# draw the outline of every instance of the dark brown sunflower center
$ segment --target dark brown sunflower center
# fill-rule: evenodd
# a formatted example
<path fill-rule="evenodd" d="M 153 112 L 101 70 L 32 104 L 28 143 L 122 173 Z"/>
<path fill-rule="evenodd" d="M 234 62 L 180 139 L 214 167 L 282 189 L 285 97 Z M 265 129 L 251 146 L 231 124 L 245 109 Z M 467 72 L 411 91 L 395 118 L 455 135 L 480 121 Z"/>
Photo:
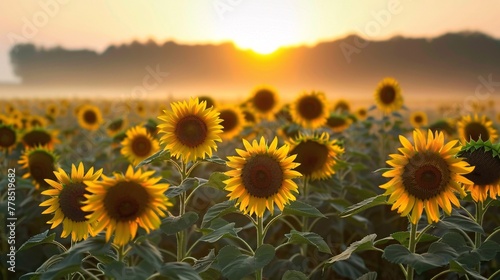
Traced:
<path fill-rule="evenodd" d="M 431 152 L 421 152 L 423 153 L 418 153 L 413 156 L 405 167 L 402 175 L 404 188 L 410 194 L 421 200 L 426 200 L 434 197 L 445 191 L 451 179 L 450 171 L 447 162 L 438 154 Z"/>
<path fill-rule="evenodd" d="M 28 165 L 31 176 L 41 187 L 46 188 L 50 186 L 43 179 L 50 179 L 56 181 L 58 181 L 53 172 L 55 171 L 54 164 L 54 158 L 46 152 L 42 151 L 33 151 L 28 157 Z"/>
<path fill-rule="evenodd" d="M 235 112 L 234 112 L 230 110 L 222 110 L 220 113 L 219 117 L 222 119 L 221 125 L 223 126 L 223 131 L 227 132 L 232 130 L 237 127 L 238 123 L 238 118 Z"/>
<path fill-rule="evenodd" d="M 298 108 L 297 108 L 299 115 L 303 118 L 308 120 L 312 120 L 317 118 L 321 116 L 323 109 L 323 105 L 321 101 L 317 97 L 313 96 L 305 96 L 298 101 Z"/>
<path fill-rule="evenodd" d="M 464 130 L 465 132 L 465 136 L 467 141 L 471 139 L 478 142 L 479 138 L 480 138 L 485 141 L 489 139 L 490 136 L 487 127 L 486 128 L 483 124 L 476 122 L 471 122 L 466 125 Z"/>
<path fill-rule="evenodd" d="M 121 222 L 132 221 L 141 216 L 144 212 L 150 200 L 150 196 L 146 190 L 139 184 L 135 182 L 118 182 L 117 184 L 109 189 L 103 201 L 106 211 L 111 219 Z"/>
<path fill-rule="evenodd" d="M 345 125 L 346 123 L 346 119 L 343 118 L 338 116 L 330 116 L 327 120 L 327 125 L 332 128 L 340 127 Z"/>
<path fill-rule="evenodd" d="M 35 130 L 29 132 L 24 135 L 22 139 L 25 144 L 29 147 L 34 147 L 40 145 L 45 145 L 51 142 L 52 138 L 50 134 L 45 131 L 41 131 Z"/>
<path fill-rule="evenodd" d="M 336 111 L 345 112 L 349 112 L 350 108 L 348 104 L 344 102 L 340 102 L 336 104 L 334 110 Z"/>
<path fill-rule="evenodd" d="M 470 164 L 471 166 L 475 166 L 474 170 L 470 173 L 463 176 L 470 180 L 475 184 L 480 186 L 484 186 L 498 183 L 500 180 L 500 160 L 498 157 L 494 157 L 492 151 L 486 151 L 483 149 L 479 149 L 472 152 L 468 151 L 460 154 L 460 157 L 464 157 L 464 160 Z"/>
<path fill-rule="evenodd" d="M 195 115 L 189 115 L 179 120 L 176 126 L 175 130 L 175 134 L 180 142 L 184 145 L 192 148 L 203 144 L 207 136 L 208 131 L 206 123 L 199 117 Z"/>
<path fill-rule="evenodd" d="M 92 110 L 86 110 L 83 114 L 83 120 L 86 122 L 84 123 L 93 124 L 97 122 L 97 117 L 96 113 Z"/>
<path fill-rule="evenodd" d="M 260 89 L 255 95 L 253 99 L 253 103 L 256 109 L 260 111 L 265 112 L 270 111 L 275 105 L 276 99 L 275 101 L 274 93 L 269 90 L 265 89 Z"/>
<path fill-rule="evenodd" d="M 30 119 L 30 125 L 34 127 L 39 126 L 43 126 L 43 124 L 40 120 L 36 119 L 32 119 L 31 121 Z"/>
<path fill-rule="evenodd" d="M 328 148 L 324 145 L 317 142 L 308 140 L 297 145 L 289 154 L 297 154 L 296 160 L 294 161 L 301 164 L 294 169 L 299 172 L 305 176 L 310 176 L 313 172 L 322 170 L 323 169 L 328 158 Z"/>
<path fill-rule="evenodd" d="M 85 199 L 84 194 L 90 194 L 90 192 L 86 191 L 86 185 L 81 182 L 77 183 L 73 183 L 64 186 L 60 193 L 59 198 L 59 203 L 62 211 L 65 217 L 75 222 L 83 222 L 88 220 L 85 216 L 92 212 L 84 212 L 81 208 Z"/>
<path fill-rule="evenodd" d="M 213 99 L 211 97 L 207 96 L 201 96 L 203 97 L 199 97 L 199 103 L 203 102 L 204 100 L 206 103 L 206 108 L 208 108 L 213 107 L 215 103 Z"/>
<path fill-rule="evenodd" d="M 15 131 L 11 128 L 7 127 L 0 127 L 0 147 L 4 148 L 8 148 L 15 144 L 16 142 L 16 135 Z"/>
<path fill-rule="evenodd" d="M 114 121 L 108 125 L 108 129 L 112 131 L 117 131 L 121 129 L 123 125 L 124 121 L 121 119 L 119 119 Z"/>
<path fill-rule="evenodd" d="M 396 91 L 393 86 L 389 85 L 386 85 L 385 87 L 384 85 L 380 91 L 379 95 L 381 102 L 388 105 L 388 104 L 392 104 L 395 100 L 396 96 Z"/>
<path fill-rule="evenodd" d="M 134 137 L 131 142 L 131 149 L 134 155 L 138 156 L 139 157 L 145 157 L 151 154 L 152 150 L 152 144 L 150 139 L 144 135 L 140 135 L 135 137 Z"/>
<path fill-rule="evenodd" d="M 257 155 L 249 159 L 248 159 L 241 172 L 242 176 L 243 185 L 250 195 L 261 198 L 267 198 L 277 193 L 281 187 L 283 182 L 283 171 L 279 163 L 274 159 L 267 155 Z"/>
<path fill-rule="evenodd" d="M 422 123 L 423 121 L 423 117 L 419 115 L 418 115 L 414 117 L 414 122 L 418 124 Z"/>
<path fill-rule="evenodd" d="M 248 111 L 244 111 L 243 113 L 244 117 L 247 122 L 251 122 L 252 123 L 256 121 L 255 117 L 252 113 Z"/>

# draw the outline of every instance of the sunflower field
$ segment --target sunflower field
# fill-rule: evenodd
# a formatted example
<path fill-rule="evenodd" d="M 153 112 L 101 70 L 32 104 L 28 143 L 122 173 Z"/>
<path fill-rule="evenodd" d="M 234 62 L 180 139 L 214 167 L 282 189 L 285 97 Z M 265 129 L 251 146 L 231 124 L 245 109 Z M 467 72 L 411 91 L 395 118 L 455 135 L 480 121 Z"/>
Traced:
<path fill-rule="evenodd" d="M 500 187 L 500 145 L 497 141 L 498 117 L 493 100 L 475 103 L 467 112 L 444 105 L 434 109 L 410 110 L 405 104 L 404 94 L 396 79 L 386 78 L 374 87 L 369 106 L 363 107 L 347 99 L 331 100 L 321 91 L 301 92 L 288 101 L 270 86 L 259 86 L 240 102 L 223 102 L 207 95 L 176 100 L 91 100 L 42 99 L 38 100 L 12 99 L 2 100 L 0 111 L 0 197 L 2 221 L 2 279 L 287 279 L 500 279 L 500 218 L 498 214 Z"/>

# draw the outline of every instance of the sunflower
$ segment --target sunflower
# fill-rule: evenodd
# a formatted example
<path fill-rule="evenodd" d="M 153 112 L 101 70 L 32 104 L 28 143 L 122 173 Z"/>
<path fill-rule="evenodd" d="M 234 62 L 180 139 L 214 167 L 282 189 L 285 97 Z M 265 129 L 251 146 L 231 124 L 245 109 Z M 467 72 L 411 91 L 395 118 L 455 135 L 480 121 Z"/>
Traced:
<path fill-rule="evenodd" d="M 239 134 L 242 130 L 245 124 L 245 118 L 241 109 L 237 107 L 231 107 L 227 106 L 219 109 L 218 110 L 220 114 L 219 116 L 222 121 L 221 124 L 223 128 L 223 132 L 221 135 L 221 139 L 230 139 Z"/>
<path fill-rule="evenodd" d="M 310 92 L 305 92 L 299 95 L 294 102 L 291 103 L 290 109 L 290 113 L 294 122 L 304 127 L 309 128 L 316 128 L 321 126 L 325 123 L 329 113 L 325 95 L 321 92 L 314 91 Z"/>
<path fill-rule="evenodd" d="M 254 140 L 251 145 L 247 140 L 243 139 L 243 143 L 246 150 L 236 149 L 239 156 L 229 156 L 227 164 L 232 170 L 226 172 L 225 174 L 232 177 L 224 181 L 226 190 L 230 192 L 227 196 L 232 200 L 237 199 L 237 204 L 243 213 L 252 215 L 254 212 L 258 217 L 263 217 L 266 207 L 273 215 L 275 203 L 281 211 L 290 201 L 296 200 L 295 194 L 298 194 L 298 187 L 292 179 L 302 175 L 293 169 L 300 164 L 294 162 L 295 156 L 287 156 L 289 149 L 288 145 L 284 145 L 278 149 L 277 147 L 278 141 L 276 137 L 268 147 L 263 136 L 260 141 Z"/>
<path fill-rule="evenodd" d="M 20 160 L 18 162 L 22 167 L 28 171 L 23 176 L 23 178 L 27 178 L 32 177 L 34 181 L 36 189 L 46 189 L 51 186 L 47 183 L 46 183 L 45 179 L 57 180 L 53 172 L 56 171 L 56 166 L 57 158 L 55 154 L 50 150 L 42 146 L 26 149 L 21 156 Z"/>
<path fill-rule="evenodd" d="M 278 105 L 279 97 L 275 90 L 269 87 L 260 87 L 254 90 L 248 103 L 251 110 L 259 117 L 267 119 L 271 119 L 275 112 L 279 109 Z"/>
<path fill-rule="evenodd" d="M 340 155 L 344 154 L 344 150 L 336 140 L 329 140 L 330 135 L 325 132 L 320 135 L 305 135 L 299 134 L 298 138 L 290 141 L 290 154 L 296 154 L 296 162 L 300 163 L 296 170 L 305 176 L 314 180 L 319 179 L 326 179 L 332 176 L 335 172 L 334 168 Z"/>
<path fill-rule="evenodd" d="M 121 143 L 122 147 L 121 154 L 127 158 L 132 164 L 137 165 L 142 161 L 154 153 L 159 150 L 159 145 L 157 140 L 152 137 L 147 131 L 145 127 L 139 125 L 129 129 L 126 133 L 126 137 Z"/>
<path fill-rule="evenodd" d="M 135 107 L 135 112 L 138 116 L 143 117 L 145 117 L 146 113 L 146 105 L 142 102 L 136 102 Z"/>
<path fill-rule="evenodd" d="M 336 101 L 333 106 L 333 110 L 332 111 L 340 113 L 349 113 L 351 108 L 350 104 L 347 100 L 341 99 L 337 101 Z"/>
<path fill-rule="evenodd" d="M 378 108 L 385 113 L 390 113 L 399 110 L 403 105 L 403 100 L 400 87 L 398 83 L 395 79 L 391 78 L 384 78 L 378 85 L 375 92 L 375 100 Z"/>
<path fill-rule="evenodd" d="M 367 118 L 368 114 L 368 112 L 366 108 L 362 107 L 363 108 L 359 108 L 355 111 L 355 115 L 358 120 L 365 120 Z"/>
<path fill-rule="evenodd" d="M 253 124 L 257 123 L 257 117 L 250 110 L 246 109 L 245 109 L 242 111 L 245 119 L 245 123 L 248 124 Z"/>
<path fill-rule="evenodd" d="M 413 112 L 410 116 L 410 121 L 411 125 L 415 128 L 419 128 L 423 126 L 427 125 L 428 121 L 427 115 L 425 112 L 421 111 L 415 111 L 417 112 Z"/>
<path fill-rule="evenodd" d="M 56 119 L 59 114 L 60 110 L 58 105 L 56 104 L 48 104 L 46 108 L 46 115 L 50 117 L 52 119 Z"/>
<path fill-rule="evenodd" d="M 165 134 L 160 139 L 160 144 L 165 144 L 164 150 L 170 150 L 171 155 L 177 158 L 182 157 L 183 162 L 194 161 L 198 158 L 205 158 L 206 155 L 212 157 L 212 150 L 217 150 L 217 146 L 216 142 L 221 142 L 220 133 L 221 135 L 223 126 L 219 124 L 223 121 L 219 117 L 219 113 L 210 108 L 206 109 L 206 102 L 199 102 L 198 98 L 194 99 L 192 97 L 189 101 L 175 102 L 171 104 L 172 111 L 164 111 L 164 114 L 158 117 L 163 123 L 158 125 L 159 133 Z"/>
<path fill-rule="evenodd" d="M 335 113 L 333 113 L 328 116 L 326 123 L 326 127 L 327 126 L 334 132 L 340 133 L 346 129 L 351 125 L 352 121 L 351 119 L 346 116 Z"/>
<path fill-rule="evenodd" d="M 127 119 L 123 118 L 118 118 L 113 120 L 107 125 L 106 129 L 106 133 L 111 137 L 115 136 L 118 133 L 125 129 L 125 128 L 128 124 L 128 123 Z"/>
<path fill-rule="evenodd" d="M 207 95 L 203 95 L 198 97 L 200 103 L 205 101 L 206 103 L 206 108 L 216 107 L 216 100 L 211 97 Z"/>
<path fill-rule="evenodd" d="M 100 109 L 98 107 L 88 104 L 86 104 L 79 107 L 77 115 L 79 125 L 83 128 L 87 129 L 88 130 L 93 131 L 97 130 L 102 122 L 102 117 Z"/>
<path fill-rule="evenodd" d="M 498 137 L 497 131 L 493 126 L 492 121 L 487 119 L 484 115 L 480 117 L 476 114 L 473 118 L 469 115 L 467 116 L 463 116 L 457 125 L 459 136 L 462 142 L 466 142 L 470 140 L 478 141 L 480 138 L 485 141 L 489 140 L 494 143 Z"/>
<path fill-rule="evenodd" d="M 415 145 L 413 146 L 408 139 L 403 136 L 399 137 L 403 147 L 398 150 L 403 154 L 391 154 L 387 163 L 394 168 L 383 173 L 383 177 L 393 178 L 388 182 L 379 187 L 386 190 L 384 194 L 389 196 L 388 203 L 393 204 L 391 210 L 395 210 L 403 216 L 411 215 L 410 220 L 414 225 L 419 221 L 424 207 L 426 212 L 428 221 L 430 223 L 439 221 L 439 207 L 441 207 L 447 215 L 451 215 L 452 204 L 459 208 L 461 204 L 453 192 L 458 192 L 462 197 L 466 195 L 459 183 L 472 184 L 470 180 L 462 176 L 471 172 L 474 168 L 460 158 L 454 156 L 460 151 L 460 147 L 455 147 L 458 141 L 457 139 L 444 144 L 444 135 L 441 131 L 434 134 L 430 129 L 427 133 L 427 137 L 419 130 L 414 130 L 413 135 Z"/>
<path fill-rule="evenodd" d="M 6 124 L 0 124 L 0 151 L 3 151 L 9 154 L 16 145 L 18 140 L 18 136 L 17 131 L 13 126 Z"/>
<path fill-rule="evenodd" d="M 21 140 L 26 147 L 31 148 L 39 146 L 44 146 L 52 151 L 54 144 L 61 143 L 57 137 L 58 132 L 55 130 L 48 130 L 41 127 L 36 127 L 27 132 L 23 133 Z"/>
<path fill-rule="evenodd" d="M 459 157 L 463 157 L 466 162 L 475 167 L 473 172 L 463 176 L 465 177 L 474 183 L 465 185 L 466 191 L 469 191 L 474 201 L 478 202 L 479 201 L 484 202 L 488 196 L 495 200 L 500 193 L 500 144 L 493 145 L 490 140 L 484 141 L 480 139 L 477 141 L 472 140 L 464 145 L 459 153 Z"/>
<path fill-rule="evenodd" d="M 47 119 L 43 118 L 45 117 L 34 115 L 33 115 L 29 117 L 28 124 L 29 122 L 29 127 L 45 127 L 47 124 Z"/>
<path fill-rule="evenodd" d="M 9 123 L 9 118 L 6 116 L 2 114 L 0 114 L 0 124 L 4 124 L 5 125 Z"/>
<path fill-rule="evenodd" d="M 451 120 L 443 119 L 430 124 L 428 128 L 433 132 L 440 131 L 445 133 L 446 135 L 451 136 L 456 131 L 455 126 Z"/>
<path fill-rule="evenodd" d="M 87 217 L 89 223 L 97 222 L 94 228 L 94 235 L 106 228 L 106 240 L 109 241 L 114 231 L 115 234 L 114 243 L 121 246 L 126 244 L 136 236 L 138 226 L 142 227 L 148 233 L 152 230 L 158 229 L 161 223 L 160 218 L 165 216 L 164 210 L 173 205 L 168 200 L 164 193 L 168 188 L 169 184 L 158 184 L 161 177 L 150 178 L 154 171 L 143 172 L 140 170 L 134 171 L 130 165 L 125 174 L 115 172 L 113 178 L 102 175 L 102 181 L 85 182 L 88 186 L 87 190 L 91 194 L 85 194 L 87 201 L 84 202 L 85 205 L 81 207 L 82 211 L 91 212 Z"/>
<path fill-rule="evenodd" d="M 51 230 L 62 223 L 64 228 L 60 237 L 65 238 L 71 234 L 71 239 L 75 242 L 87 238 L 89 234 L 93 235 L 93 228 L 86 217 L 91 212 L 84 212 L 81 208 L 85 199 L 84 195 L 89 193 L 87 189 L 87 183 L 90 181 L 95 181 L 102 175 L 102 169 L 95 172 L 92 166 L 85 175 L 84 170 L 84 166 L 81 162 L 77 169 L 73 163 L 72 166 L 71 177 L 61 168 L 53 173 L 57 176 L 57 181 L 47 179 L 45 180 L 52 188 L 42 192 L 42 195 L 50 196 L 51 198 L 41 203 L 40 206 L 50 206 L 41 214 L 49 214 L 54 213 L 53 218 L 46 223 L 51 224 Z"/>

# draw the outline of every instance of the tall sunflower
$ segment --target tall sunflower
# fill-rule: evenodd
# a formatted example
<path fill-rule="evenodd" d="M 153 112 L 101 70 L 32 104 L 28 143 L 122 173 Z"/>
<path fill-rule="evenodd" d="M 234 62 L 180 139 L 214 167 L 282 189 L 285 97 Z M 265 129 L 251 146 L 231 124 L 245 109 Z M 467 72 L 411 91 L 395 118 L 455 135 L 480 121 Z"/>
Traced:
<path fill-rule="evenodd" d="M 320 135 L 305 135 L 299 134 L 299 137 L 294 140 L 291 140 L 290 145 L 290 154 L 296 154 L 296 162 L 301 164 L 295 169 L 303 175 L 314 180 L 319 179 L 326 179 L 333 175 L 335 172 L 334 168 L 340 155 L 344 154 L 344 148 L 342 148 L 336 140 L 330 140 L 328 133 L 325 132 Z"/>
<path fill-rule="evenodd" d="M 122 147 L 121 154 L 127 158 L 132 164 L 137 165 L 142 161 L 153 154 L 159 150 L 159 146 L 158 141 L 151 136 L 147 131 L 145 127 L 139 125 L 129 129 L 126 133 L 126 137 L 121 143 Z"/>
<path fill-rule="evenodd" d="M 270 87 L 267 86 L 263 87 L 259 87 L 254 90 L 248 102 L 249 108 L 258 116 L 256 117 L 267 119 L 271 119 L 274 113 L 279 109 L 278 105 L 279 101 L 279 96 L 275 90 Z"/>
<path fill-rule="evenodd" d="M 0 124 L 0 151 L 4 152 L 9 153 L 13 150 L 17 143 L 18 139 L 18 135 L 17 131 L 13 126 L 5 124 Z"/>
<path fill-rule="evenodd" d="M 26 147 L 31 148 L 39 146 L 44 146 L 49 149 L 53 149 L 55 144 L 60 143 L 59 139 L 57 137 L 58 131 L 54 130 L 48 130 L 41 127 L 37 127 L 28 131 L 23 134 L 21 139 L 23 143 Z"/>
<path fill-rule="evenodd" d="M 315 91 L 310 92 L 305 92 L 301 94 L 291 103 L 290 108 L 290 113 L 294 122 L 304 127 L 309 128 L 316 128 L 321 126 L 325 123 L 329 113 L 325 95 L 321 92 Z"/>
<path fill-rule="evenodd" d="M 77 117 L 79 125 L 83 128 L 92 131 L 98 130 L 102 122 L 103 121 L 102 116 L 100 109 L 96 106 L 88 104 L 85 104 L 78 108 L 77 113 Z"/>
<path fill-rule="evenodd" d="M 216 142 L 221 142 L 222 125 L 219 124 L 223 121 L 219 117 L 219 113 L 210 108 L 206 109 L 206 102 L 199 102 L 198 98 L 194 99 L 192 97 L 189 101 L 175 102 L 171 104 L 172 111 L 164 111 L 164 114 L 158 117 L 163 123 L 158 125 L 159 133 L 165 134 L 160 139 L 160 144 L 165 145 L 164 150 L 170 150 L 171 155 L 177 158 L 182 157 L 183 162 L 194 161 L 199 158 L 205 158 L 206 155 L 212 156 L 212 150 L 217 150 L 217 146 Z"/>
<path fill-rule="evenodd" d="M 411 125 L 415 128 L 419 128 L 423 126 L 426 126 L 428 122 L 427 114 L 425 112 L 421 111 L 417 111 L 410 114 L 410 121 Z"/>
<path fill-rule="evenodd" d="M 457 125 L 459 136 L 462 142 L 464 143 L 472 139 L 472 140 L 477 141 L 481 138 L 484 141 L 489 140 L 494 143 L 498 137 L 497 131 L 493 126 L 493 122 L 490 120 L 484 115 L 479 118 L 477 114 L 473 117 L 469 116 L 463 116 Z"/>
<path fill-rule="evenodd" d="M 388 203 L 393 204 L 391 210 L 395 210 L 403 216 L 411 215 L 410 220 L 414 225 L 419 221 L 424 207 L 426 212 L 429 223 L 438 222 L 440 215 L 439 206 L 443 209 L 446 214 L 451 215 L 452 205 L 460 208 L 460 203 L 454 193 L 458 192 L 462 197 L 466 195 L 459 183 L 472 184 L 472 182 L 463 175 L 470 173 L 474 168 L 460 158 L 454 156 L 460 151 L 460 147 L 455 147 L 459 140 L 454 140 L 444 144 L 444 134 L 440 132 L 433 133 L 429 130 L 426 137 L 420 130 L 414 130 L 413 137 L 415 144 L 411 144 L 409 140 L 403 136 L 399 137 L 403 147 L 398 150 L 403 154 L 391 154 L 387 163 L 394 168 L 385 172 L 382 176 L 393 179 L 379 187 L 386 190 L 384 194 L 389 196 Z"/>
<path fill-rule="evenodd" d="M 398 82 L 392 78 L 384 78 L 378 85 L 375 91 L 375 101 L 378 108 L 382 111 L 387 114 L 400 109 L 403 105 L 403 98 L 401 93 L 401 89 Z"/>
<path fill-rule="evenodd" d="M 484 141 L 480 139 L 477 141 L 472 140 L 464 145 L 458 155 L 463 158 L 467 162 L 476 168 L 470 173 L 463 176 L 470 180 L 474 183 L 465 185 L 466 191 L 469 191 L 474 201 L 479 202 L 479 201 L 484 202 L 489 195 L 492 199 L 496 199 L 500 194 L 500 143 L 493 145 L 490 140 Z"/>
<path fill-rule="evenodd" d="M 57 157 L 52 151 L 42 146 L 26 149 L 21 156 L 20 160 L 18 162 L 23 168 L 28 170 L 23 176 L 23 178 L 27 178 L 32 177 L 34 181 L 36 189 L 46 189 L 50 187 L 50 185 L 44 179 L 57 180 L 53 172 L 56 171 L 56 167 Z"/>
<path fill-rule="evenodd" d="M 161 177 L 150 178 L 154 171 L 143 172 L 140 170 L 134 171 L 130 165 L 125 174 L 114 172 L 114 178 L 102 175 L 102 181 L 87 182 L 89 194 L 85 194 L 86 200 L 85 205 L 80 208 L 84 211 L 92 213 L 86 216 L 90 224 L 96 222 L 94 230 L 94 235 L 106 228 L 106 240 L 109 241 L 113 233 L 115 232 L 114 243 L 121 246 L 126 244 L 135 237 L 139 226 L 143 228 L 148 233 L 152 230 L 158 229 L 161 223 L 160 218 L 165 216 L 164 210 L 173 205 L 163 193 L 169 188 L 169 184 L 158 184 Z"/>
<path fill-rule="evenodd" d="M 245 124 L 245 118 L 242 111 L 239 107 L 234 106 L 230 107 L 226 106 L 221 108 L 217 108 L 220 114 L 219 116 L 222 120 L 221 124 L 223 128 L 223 132 L 221 135 L 222 139 L 230 139 L 239 134 L 242 130 Z"/>
<path fill-rule="evenodd" d="M 57 181 L 47 179 L 45 180 L 52 188 L 42 192 L 42 194 L 51 197 L 39 205 L 49 207 L 41 214 L 54 214 L 52 218 L 46 223 L 51 224 L 51 230 L 61 224 L 64 226 L 60 237 L 65 238 L 71 234 L 72 241 L 78 241 L 87 238 L 89 234 L 93 235 L 93 227 L 86 217 L 92 212 L 84 212 L 81 208 L 85 199 L 84 195 L 89 193 L 87 189 L 87 183 L 90 181 L 95 181 L 102 175 L 102 169 L 98 170 L 94 173 L 94 169 L 92 166 L 85 175 L 83 162 L 77 167 L 72 163 L 71 177 L 61 168 L 53 173 L 57 176 Z"/>
<path fill-rule="evenodd" d="M 228 197 L 232 200 L 236 199 L 240 210 L 244 213 L 255 214 L 260 217 L 263 216 L 266 208 L 273 214 L 275 203 L 281 211 L 290 201 L 296 200 L 295 196 L 298 192 L 298 187 L 292 179 L 302 175 L 293 169 L 299 165 L 294 162 L 295 156 L 287 156 L 289 149 L 287 144 L 277 149 L 278 141 L 276 137 L 268 147 L 263 136 L 259 141 L 255 140 L 250 144 L 247 140 L 243 139 L 243 143 L 246 150 L 235 149 L 239 156 L 229 156 L 227 164 L 232 170 L 226 172 L 225 174 L 231 177 L 223 182 L 226 183 L 225 190 L 229 191 Z"/>

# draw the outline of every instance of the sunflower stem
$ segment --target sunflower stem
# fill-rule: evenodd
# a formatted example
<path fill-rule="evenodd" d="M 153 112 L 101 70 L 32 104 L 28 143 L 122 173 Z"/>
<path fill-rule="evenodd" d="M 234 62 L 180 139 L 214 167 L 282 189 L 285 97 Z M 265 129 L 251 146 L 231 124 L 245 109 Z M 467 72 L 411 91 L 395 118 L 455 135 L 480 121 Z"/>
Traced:
<path fill-rule="evenodd" d="M 263 217 L 257 216 L 257 224 L 256 228 L 257 234 L 257 243 L 256 250 L 262 246 L 263 245 L 264 237 Z M 263 268 L 256 270 L 256 280 L 262 280 L 263 274 Z"/>
<path fill-rule="evenodd" d="M 304 178 L 303 176 L 303 188 L 304 202 L 306 202 L 307 204 L 308 198 L 308 179 L 306 175 Z M 303 216 L 302 219 L 302 231 L 304 232 L 308 232 L 308 217 Z M 307 254 L 307 244 L 303 244 L 301 247 L 301 253 L 305 258 Z"/>
<path fill-rule="evenodd" d="M 483 201 L 478 201 L 476 204 L 476 223 L 482 228 L 484 212 L 483 203 Z M 480 247 L 482 242 L 481 233 L 479 232 L 475 232 L 475 240 L 474 245 L 476 249 Z M 481 272 L 481 265 L 480 260 L 477 265 L 477 270 L 480 275 Z"/>
<path fill-rule="evenodd" d="M 410 221 L 410 231 L 409 246 L 408 248 L 411 254 L 415 253 L 416 249 L 416 240 L 417 224 L 411 223 Z M 406 279 L 409 280 L 413 280 L 414 273 L 414 269 L 410 264 L 409 266 L 408 264 L 406 272 L 407 271 Z"/>
<path fill-rule="evenodd" d="M 177 233 L 177 261 L 180 262 L 186 257 L 187 245 L 187 229 L 184 229 Z M 179 197 L 179 217 L 183 216 L 186 211 L 186 204 L 187 200 L 186 193 L 181 193 Z M 181 158 L 181 168 L 180 172 L 181 178 L 181 182 L 187 178 L 188 174 L 187 168 L 187 164 Z"/>

